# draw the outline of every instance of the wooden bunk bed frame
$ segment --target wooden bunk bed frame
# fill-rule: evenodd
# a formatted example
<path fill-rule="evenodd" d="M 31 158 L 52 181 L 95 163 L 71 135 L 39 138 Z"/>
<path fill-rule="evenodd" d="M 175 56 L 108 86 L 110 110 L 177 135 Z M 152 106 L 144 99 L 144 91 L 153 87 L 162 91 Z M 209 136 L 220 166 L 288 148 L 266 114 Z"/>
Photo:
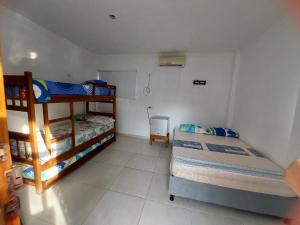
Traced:
<path fill-rule="evenodd" d="M 46 189 L 55 183 L 64 176 L 71 172 L 105 148 L 116 140 L 116 128 L 114 128 L 82 144 L 76 146 L 75 141 L 74 102 L 86 102 L 86 113 L 97 115 L 109 116 L 116 120 L 116 87 L 111 85 L 97 85 L 93 84 L 93 92 L 91 96 L 51 96 L 51 100 L 46 103 L 36 103 L 33 90 L 32 72 L 24 72 L 24 75 L 5 75 L 4 78 L 5 87 L 10 87 L 11 94 L 10 99 L 6 99 L 6 104 L 7 110 L 26 112 L 28 118 L 29 134 L 9 131 L 9 138 L 15 140 L 17 144 L 18 156 L 13 156 L 12 154 L 13 161 L 33 166 L 35 180 L 32 180 L 24 178 L 24 183 L 30 184 L 35 186 L 38 193 L 42 193 L 44 189 Z M 42 104 L 43 110 L 45 137 L 45 143 L 48 151 L 51 151 L 50 143 L 55 143 L 68 138 L 71 138 L 72 142 L 72 148 L 69 150 L 56 157 L 51 159 L 42 165 L 40 162 L 37 142 L 36 127 L 35 104 Z M 46 170 L 67 159 L 68 159 L 87 148 L 95 144 L 113 133 L 113 138 L 107 141 L 94 150 L 66 168 L 57 175 L 46 181 L 41 181 L 41 173 Z M 72 133 L 54 139 L 50 139 L 50 133 L 49 124 L 58 122 L 65 121 L 70 119 L 71 123 Z M 69 103 L 70 116 L 50 120 L 48 114 L 48 103 Z M 110 103 L 113 105 L 112 113 L 95 112 L 90 110 L 89 102 Z M 96 96 L 96 87 L 104 87 L 109 88 L 110 92 L 114 90 L 114 96 Z M 25 159 L 21 157 L 20 150 L 19 141 L 24 143 Z M 26 149 L 26 143 L 30 143 L 32 157 L 30 158 Z M 15 89 L 17 86 L 19 91 L 18 96 L 15 96 Z M 21 93 L 26 89 L 26 95 Z"/>

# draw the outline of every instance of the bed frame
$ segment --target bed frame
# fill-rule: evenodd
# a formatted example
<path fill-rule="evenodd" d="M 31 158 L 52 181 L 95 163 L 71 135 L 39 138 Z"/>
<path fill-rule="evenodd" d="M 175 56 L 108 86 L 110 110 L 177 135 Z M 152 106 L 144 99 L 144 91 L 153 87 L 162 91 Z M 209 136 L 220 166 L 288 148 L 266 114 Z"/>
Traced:
<path fill-rule="evenodd" d="M 84 163 L 116 140 L 116 131 L 115 127 L 108 131 L 82 144 L 75 146 L 75 139 L 74 102 L 86 102 L 86 113 L 97 115 L 102 115 L 111 117 L 116 120 L 116 87 L 111 85 L 99 85 L 93 84 L 93 94 L 90 96 L 51 96 L 51 100 L 46 103 L 37 103 L 34 97 L 32 76 L 32 72 L 24 72 L 24 75 L 4 75 L 4 81 L 5 87 L 10 87 L 11 93 L 10 99 L 6 99 L 6 104 L 7 110 L 19 111 L 27 114 L 29 129 L 29 134 L 9 131 L 9 138 L 15 140 L 17 144 L 18 156 L 12 156 L 13 161 L 33 166 L 35 180 L 24 179 L 25 183 L 35 186 L 38 193 L 40 193 L 55 183 L 63 177 Z M 42 165 L 40 164 L 39 155 L 37 144 L 36 127 L 35 104 L 42 104 L 43 110 L 44 127 L 45 133 L 45 143 L 49 152 L 51 152 L 51 143 L 55 143 L 68 138 L 71 138 L 72 142 L 72 148 L 66 152 L 50 160 Z M 57 175 L 46 181 L 41 181 L 41 173 L 61 162 L 68 159 L 87 148 L 107 137 L 112 134 L 115 136 L 91 152 L 62 171 Z M 70 114 L 69 116 L 50 120 L 48 113 L 48 103 L 69 103 Z M 65 121 L 70 119 L 72 129 L 71 133 L 54 139 L 50 139 L 50 132 L 49 125 L 58 122 Z M 91 111 L 89 106 L 89 102 L 109 103 L 113 105 L 113 113 L 107 113 Z M 114 96 L 96 96 L 96 87 L 105 87 L 109 89 L 111 94 L 113 90 Z M 20 150 L 19 141 L 24 143 L 25 159 L 21 157 Z M 30 143 L 32 157 L 30 158 L 26 149 L 26 143 Z M 19 95 L 15 96 L 15 89 L 17 86 L 19 90 Z M 23 94 L 25 90 L 26 95 Z"/>
<path fill-rule="evenodd" d="M 192 181 L 174 176 L 170 174 L 169 181 L 169 187 L 170 201 L 175 201 L 175 196 L 197 200 L 204 202 L 213 204 L 251 212 L 261 214 L 277 217 L 285 218 L 289 218 L 293 219 L 295 215 L 291 213 L 294 206 L 299 206 L 299 198 L 295 197 L 284 197 L 266 194 L 221 187 L 204 183 Z"/>

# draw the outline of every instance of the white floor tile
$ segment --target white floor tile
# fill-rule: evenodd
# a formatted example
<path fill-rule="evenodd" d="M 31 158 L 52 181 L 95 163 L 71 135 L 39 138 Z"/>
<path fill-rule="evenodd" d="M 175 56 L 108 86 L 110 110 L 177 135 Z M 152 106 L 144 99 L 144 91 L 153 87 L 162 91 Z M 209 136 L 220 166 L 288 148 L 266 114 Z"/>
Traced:
<path fill-rule="evenodd" d="M 54 186 L 43 193 L 42 195 L 38 196 L 35 192 L 34 188 L 26 186 L 20 191 L 21 203 L 22 210 L 27 214 L 48 222 L 52 224 L 63 225 L 81 225 L 84 221 L 84 220 L 94 208 L 97 203 L 105 192 L 103 189 L 98 188 L 94 188 L 90 186 L 69 181 L 65 180 L 60 182 Z"/>
<path fill-rule="evenodd" d="M 114 182 L 118 177 L 122 171 L 123 167 L 115 165 L 104 163 L 96 163 L 95 162 L 84 165 L 77 170 L 73 171 L 70 175 L 66 177 L 66 179 L 70 179 L 76 182 L 78 182 L 88 184 L 96 187 L 105 188 L 110 188 Z"/>
<path fill-rule="evenodd" d="M 54 225 L 52 224 L 47 222 L 36 217 L 27 215 L 23 213 L 20 213 L 21 219 L 23 225 Z"/>
<path fill-rule="evenodd" d="M 128 168 L 124 168 L 124 169 L 118 178 L 113 185 L 111 189 L 112 190 L 132 195 L 143 198 L 145 198 L 149 190 L 150 185 L 153 174 L 153 173 L 140 170 L 132 169 Z"/>
<path fill-rule="evenodd" d="M 17 193 L 20 198 L 21 202 L 21 210 L 26 214 L 31 216 L 35 216 L 39 215 L 43 213 L 44 209 L 48 207 L 47 200 L 45 193 L 41 195 L 36 194 L 36 192 L 35 187 L 28 185 L 24 185 L 19 189 L 18 189 Z M 51 191 L 51 187 L 48 191 L 46 192 Z"/>
<path fill-rule="evenodd" d="M 281 219 L 273 217 L 266 216 L 257 214 L 254 214 L 247 212 L 242 213 L 244 214 L 243 216 L 239 216 L 240 220 L 243 220 L 245 225 L 284 225 Z"/>
<path fill-rule="evenodd" d="M 242 221 L 231 219 L 233 218 L 226 218 L 215 215 L 211 215 L 198 212 L 190 212 L 191 225 L 243 225 Z"/>
<path fill-rule="evenodd" d="M 151 145 L 150 145 L 148 141 L 145 140 L 144 142 L 138 143 L 136 147 L 137 149 L 136 153 L 146 155 L 157 157 L 159 156 L 160 151 L 162 144 L 163 143 L 158 143 L 156 142 Z"/>
<path fill-rule="evenodd" d="M 156 201 L 162 203 L 176 206 L 180 206 L 188 208 L 189 201 L 186 199 L 178 197 L 176 197 L 174 201 L 170 201 L 169 198 L 168 190 L 169 180 L 169 176 L 167 175 L 158 174 L 154 174 L 151 184 L 149 192 L 147 196 L 147 199 L 154 201 Z"/>
<path fill-rule="evenodd" d="M 116 142 L 85 164 L 60 181 L 41 195 L 37 195 L 34 187 L 25 185 L 18 192 L 21 199 L 21 208 L 23 223 L 33 225 L 81 225 L 86 219 L 86 225 L 98 224 L 103 225 L 148 225 L 216 225 L 282 225 L 279 219 L 259 215 L 192 200 L 176 197 L 172 203 L 169 199 L 168 189 L 169 177 L 169 164 L 171 152 L 171 148 L 166 148 L 160 143 L 154 143 L 151 147 L 146 139 L 145 140 L 122 136 L 118 136 Z M 108 191 L 103 189 L 110 189 L 114 191 Z"/>
<path fill-rule="evenodd" d="M 224 207 L 215 205 L 214 204 L 206 203 L 201 201 L 193 200 L 189 199 L 188 202 L 189 200 L 188 208 L 192 209 L 191 210 L 207 214 L 213 215 L 217 215 L 227 217 L 234 217 L 238 215 L 243 215 L 238 211 L 236 211 L 228 207 Z M 176 200 L 176 197 L 175 198 Z"/>
<path fill-rule="evenodd" d="M 155 171 L 157 173 L 163 174 L 167 174 L 167 176 L 170 172 L 170 159 L 167 158 L 163 158 L 162 157 L 158 158 L 158 159 Z"/>
<path fill-rule="evenodd" d="M 281 225 L 280 220 L 277 219 L 272 217 L 260 215 L 245 211 L 237 210 L 232 208 L 219 206 L 194 200 L 189 200 L 188 208 L 197 213 L 201 213 L 208 214 L 212 216 L 219 216 L 225 218 L 227 218 L 239 221 L 243 221 L 244 225 L 266 225 L 270 224 L 275 225 Z M 175 199 L 176 201 L 176 196 Z"/>
<path fill-rule="evenodd" d="M 130 137 L 122 136 L 117 136 L 117 141 L 111 145 L 111 148 L 116 150 L 128 152 L 135 153 L 137 152 L 137 147 L 135 146 L 140 145 L 138 144 L 142 142 L 145 140 L 142 140 Z"/>
<path fill-rule="evenodd" d="M 157 157 L 159 156 L 160 150 L 163 145 L 162 143 L 156 142 L 151 146 L 148 140 L 144 139 L 139 139 L 131 137 L 122 136 L 118 136 L 116 141 L 113 145 L 112 143 L 111 148 L 124 152 L 136 153 L 146 155 Z"/>
<path fill-rule="evenodd" d="M 171 157 L 172 149 L 171 147 L 165 148 L 167 147 L 161 147 L 159 155 L 159 157 L 164 158 L 165 158 L 169 159 Z"/>
<path fill-rule="evenodd" d="M 172 206 L 150 201 L 146 201 L 142 214 L 139 225 L 191 225 L 188 211 L 182 208 Z"/>
<path fill-rule="evenodd" d="M 136 154 L 128 152 L 119 151 L 119 150 L 112 149 L 109 151 L 107 151 L 102 154 L 97 156 L 93 158 L 93 161 L 100 162 L 108 163 L 114 165 L 125 166 L 129 161 L 130 160 L 135 157 Z"/>
<path fill-rule="evenodd" d="M 152 172 L 156 171 L 155 170 L 158 158 L 157 157 L 149 156 L 138 154 L 126 164 L 127 167 L 137 169 L 144 170 Z"/>
<path fill-rule="evenodd" d="M 89 216 L 84 224 L 87 225 L 137 225 L 139 220 L 144 203 L 143 199 L 122 194 L 114 192 L 108 191 L 99 202 L 92 213 Z"/>

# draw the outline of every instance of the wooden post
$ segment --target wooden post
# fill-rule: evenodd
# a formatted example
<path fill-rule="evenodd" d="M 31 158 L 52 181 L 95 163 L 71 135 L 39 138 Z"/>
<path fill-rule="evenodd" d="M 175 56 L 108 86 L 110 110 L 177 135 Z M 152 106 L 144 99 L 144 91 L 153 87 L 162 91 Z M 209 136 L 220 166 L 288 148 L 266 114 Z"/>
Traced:
<path fill-rule="evenodd" d="M 117 91 L 115 86 L 115 93 L 113 94 L 115 94 L 113 102 L 113 117 L 116 121 L 116 97 L 117 99 L 116 95 L 117 97 L 116 93 L 117 95 L 116 91 Z"/>
<path fill-rule="evenodd" d="M 27 80 L 28 96 L 27 100 L 28 112 L 28 119 L 30 135 L 30 140 L 32 155 L 33 166 L 34 170 L 35 180 L 35 185 L 37 193 L 42 193 L 43 189 L 41 177 L 41 167 L 39 158 L 39 154 L 37 146 L 36 124 L 35 109 L 35 102 L 33 89 L 32 78 L 32 73 L 30 72 L 25 72 L 24 74 Z"/>
<path fill-rule="evenodd" d="M 89 105 L 89 101 L 87 101 L 86 104 L 86 114 L 89 114 L 90 112 Z"/>
<path fill-rule="evenodd" d="M 114 134 L 113 141 L 116 141 L 116 97 L 115 95 L 113 102 L 113 119 L 115 120 L 114 125 L 115 130 Z"/>
<path fill-rule="evenodd" d="M 7 121 L 6 101 L 5 96 L 5 92 L 3 76 L 2 64 L 1 49 L 0 50 L 0 128 L 1 126 L 0 133 L 0 139 L 1 147 L 3 147 L 5 152 L 6 158 L 0 161 L 0 224 L 15 225 L 21 225 L 20 219 L 18 213 L 16 213 L 9 218 L 5 218 L 4 211 L 4 205 L 11 200 L 13 196 L 8 191 L 7 178 L 6 180 L 5 171 L 11 169 L 12 165 L 11 154 L 10 152 L 9 139 Z"/>
<path fill-rule="evenodd" d="M 44 124 L 45 136 L 45 140 L 46 146 L 49 152 L 50 154 L 51 152 L 51 148 L 50 131 L 49 122 L 48 109 L 48 105 L 49 104 L 45 103 L 43 105 Z"/>
<path fill-rule="evenodd" d="M 72 136 L 72 145 L 74 149 L 76 143 L 75 142 L 75 128 L 74 113 L 74 106 L 73 102 L 70 102 L 70 114 L 71 122 L 72 134 L 71 132 Z"/>

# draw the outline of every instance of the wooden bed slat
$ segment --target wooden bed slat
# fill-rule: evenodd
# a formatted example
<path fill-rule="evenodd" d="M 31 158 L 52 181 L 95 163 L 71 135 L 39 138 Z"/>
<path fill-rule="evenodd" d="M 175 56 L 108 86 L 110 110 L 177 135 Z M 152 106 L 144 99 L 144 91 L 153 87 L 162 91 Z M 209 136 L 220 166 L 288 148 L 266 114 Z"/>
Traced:
<path fill-rule="evenodd" d="M 24 145 L 25 157 L 27 161 L 29 158 L 29 156 L 27 148 L 27 142 L 24 141 Z"/>
<path fill-rule="evenodd" d="M 23 107 L 23 103 L 22 94 L 22 89 L 23 88 L 19 87 L 19 96 L 20 106 Z"/>
<path fill-rule="evenodd" d="M 28 112 L 28 108 L 23 106 L 19 106 L 7 105 L 7 110 L 18 111 L 24 112 Z"/>
<path fill-rule="evenodd" d="M 68 117 L 64 117 L 50 120 L 48 121 L 49 123 L 50 124 L 64 121 L 69 120 L 71 120 L 71 118 L 69 115 Z"/>
<path fill-rule="evenodd" d="M 24 84 L 27 84 L 27 80 L 25 76 L 23 75 L 6 75 L 5 74 L 4 79 L 5 86 L 24 86 Z"/>
<path fill-rule="evenodd" d="M 14 93 L 15 95 L 14 90 L 14 86 L 11 86 L 11 94 L 12 106 L 16 106 L 15 103 L 15 96 Z"/>
<path fill-rule="evenodd" d="M 26 134 L 18 132 L 13 132 L 9 131 L 9 138 L 12 139 L 23 141 L 29 142 L 30 140 L 30 135 L 28 134 Z"/>
<path fill-rule="evenodd" d="M 16 140 L 17 151 L 18 153 L 18 157 L 21 157 L 20 148 L 19 144 L 19 140 Z"/>
<path fill-rule="evenodd" d="M 64 140 L 68 138 L 71 138 L 72 136 L 72 134 L 67 134 L 56 138 L 54 138 L 50 140 L 52 145 L 52 143 L 56 143 L 60 141 Z"/>
<path fill-rule="evenodd" d="M 112 117 L 115 115 L 113 113 L 99 112 L 97 112 L 89 111 L 90 114 L 95 115 L 107 116 L 108 117 Z"/>
<path fill-rule="evenodd" d="M 31 160 L 25 159 L 20 157 L 12 156 L 13 161 L 18 162 L 24 164 L 30 165 L 33 166 L 33 162 Z"/>
<path fill-rule="evenodd" d="M 81 102 L 85 101 L 94 102 L 102 102 L 113 103 L 115 100 L 116 99 L 115 96 L 51 96 L 51 100 L 47 103 L 58 103 L 75 102 Z"/>

